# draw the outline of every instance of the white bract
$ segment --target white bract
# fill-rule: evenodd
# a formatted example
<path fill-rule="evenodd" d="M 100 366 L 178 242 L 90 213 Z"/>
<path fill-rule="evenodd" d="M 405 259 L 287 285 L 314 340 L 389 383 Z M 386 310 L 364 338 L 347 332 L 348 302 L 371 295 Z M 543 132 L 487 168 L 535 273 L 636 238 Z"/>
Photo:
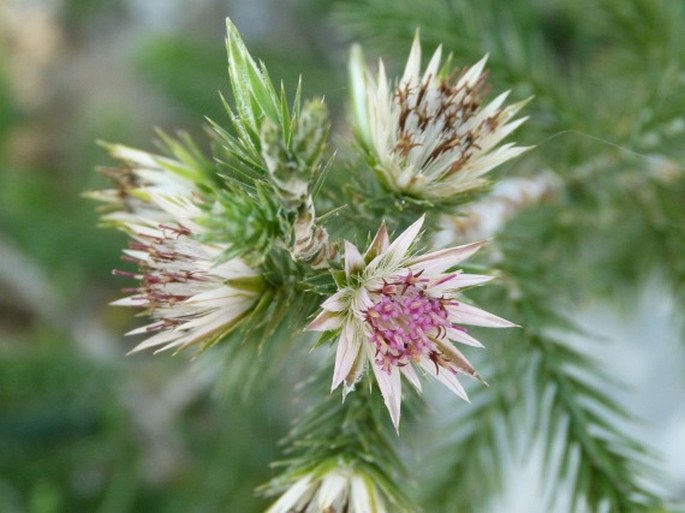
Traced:
<path fill-rule="evenodd" d="M 352 243 L 345 242 L 345 267 L 343 283 L 337 292 L 322 304 L 322 312 L 307 326 L 310 331 L 339 331 L 332 390 L 343 384 L 345 394 L 352 389 L 367 365 L 371 367 L 395 427 L 399 426 L 402 391 L 401 382 L 402 374 L 420 391 L 422 387 L 416 370 L 432 376 L 467 401 L 467 395 L 456 377 L 461 373 L 480 379 L 474 368 L 452 342 L 481 347 L 481 343 L 469 334 L 463 325 L 470 325 L 501 328 L 516 326 L 510 322 L 457 299 L 461 289 L 490 281 L 490 276 L 467 274 L 452 268 L 475 253 L 484 243 L 478 242 L 436 251 L 423 255 L 412 255 L 409 251 L 423 225 L 423 216 L 408 228 L 390 244 L 385 227 L 381 226 L 364 256 Z"/>
<path fill-rule="evenodd" d="M 436 50 L 422 75 L 421 72 L 421 48 L 417 33 L 404 72 L 398 83 L 389 81 L 381 60 L 376 80 L 364 67 L 363 58 L 359 50 L 353 51 L 350 68 L 352 80 L 353 110 L 359 136 L 372 155 L 375 169 L 388 188 L 398 193 L 429 200 L 445 200 L 455 195 L 481 187 L 487 182 L 481 177 L 496 167 L 528 150 L 510 143 L 497 147 L 502 140 L 528 118 L 512 119 L 526 101 L 502 107 L 509 93 L 502 93 L 486 105 L 482 106 L 487 76 L 484 69 L 487 56 L 471 67 L 458 71 L 445 69 L 448 63 L 441 68 L 441 46 Z"/>
<path fill-rule="evenodd" d="M 197 186 L 194 178 L 195 172 L 188 166 L 174 159 L 153 154 L 119 144 L 108 146 L 111 156 L 124 164 L 119 168 L 100 170 L 115 182 L 116 188 L 88 192 L 88 196 L 106 204 L 110 211 L 102 216 L 103 221 L 116 224 L 124 223 L 141 218 L 151 221 L 165 222 L 173 219 L 151 199 L 151 194 L 170 195 L 179 197 L 190 198 L 197 193 Z"/>
<path fill-rule="evenodd" d="M 349 467 L 335 467 L 326 471 L 316 470 L 303 476 L 298 480 L 268 509 L 266 513 L 385 513 L 389 511 L 386 506 L 370 476 Z"/>

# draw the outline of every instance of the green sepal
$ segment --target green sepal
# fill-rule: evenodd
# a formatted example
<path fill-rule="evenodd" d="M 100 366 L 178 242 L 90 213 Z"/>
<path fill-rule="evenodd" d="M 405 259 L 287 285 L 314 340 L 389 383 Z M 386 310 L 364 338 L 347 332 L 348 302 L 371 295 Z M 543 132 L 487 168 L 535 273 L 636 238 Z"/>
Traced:
<path fill-rule="evenodd" d="M 252 277 L 247 277 L 231 279 L 227 280 L 225 283 L 231 287 L 237 289 L 252 292 L 262 292 L 265 288 L 265 283 L 264 279 L 260 276 L 254 276 Z"/>
<path fill-rule="evenodd" d="M 340 288 L 347 286 L 347 277 L 344 271 L 342 270 L 330 270 L 331 274 L 337 286 Z"/>
<path fill-rule="evenodd" d="M 336 341 L 340 334 L 340 330 L 338 329 L 336 330 L 331 330 L 323 332 L 314 343 L 312 347 L 312 351 L 322 346 L 331 344 Z"/>

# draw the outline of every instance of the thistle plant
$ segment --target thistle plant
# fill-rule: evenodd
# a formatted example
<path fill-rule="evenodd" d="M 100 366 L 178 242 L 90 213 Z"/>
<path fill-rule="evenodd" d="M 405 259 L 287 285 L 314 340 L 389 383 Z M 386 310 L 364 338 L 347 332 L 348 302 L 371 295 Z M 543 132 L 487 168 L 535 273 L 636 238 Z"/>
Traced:
<path fill-rule="evenodd" d="M 611 402 L 593 385 L 567 374 L 565 366 L 582 365 L 585 356 L 548 336 L 550 328 L 573 325 L 551 309 L 538 289 L 551 284 L 548 275 L 529 276 L 525 263 L 539 256 L 522 252 L 520 240 L 491 239 L 522 210 L 556 196 L 564 184 L 550 171 L 525 179 L 499 178 L 495 168 L 522 155 L 529 148 L 505 141 L 528 117 L 516 117 L 529 100 L 524 98 L 505 106 L 509 91 L 489 97 L 487 56 L 471 66 L 443 58 L 439 46 L 422 71 L 420 38 L 417 31 L 402 76 L 390 80 L 382 60 L 372 72 L 358 46 L 352 48 L 350 63 L 350 103 L 353 138 L 336 153 L 331 146 L 328 108 L 320 97 L 303 101 L 301 83 L 293 95 L 273 84 L 264 64 L 255 62 L 230 20 L 227 41 L 231 97 L 223 100 L 230 123 L 210 121 L 211 156 L 205 156 L 190 138 L 161 135 L 162 152 L 154 154 L 118 145 L 105 145 L 119 166 L 102 170 L 114 186 L 89 195 L 103 203 L 103 225 L 124 231 L 131 239 L 118 274 L 135 281 L 114 304 L 138 308 L 150 321 L 128 334 L 144 338 L 132 350 L 212 352 L 227 346 L 244 357 L 226 362 L 226 373 L 250 372 L 262 381 L 273 382 L 282 353 L 322 369 L 304 385 L 317 403 L 294 423 L 284 461 L 275 464 L 284 471 L 260 490 L 273 499 L 267 513 L 372 513 L 421 511 L 417 497 L 404 484 L 410 478 L 402 459 L 400 421 L 403 404 L 411 427 L 422 424 L 433 413 L 416 414 L 431 397 L 422 396 L 422 377 L 433 378 L 462 399 L 476 398 L 473 405 L 450 398 L 449 408 L 473 424 L 452 446 L 454 472 L 423 487 L 435 489 L 427 511 L 451 511 L 450 504 L 475 504 L 478 486 L 464 487 L 455 501 L 448 500 L 453 481 L 472 482 L 482 466 L 468 456 L 474 448 L 496 459 L 498 448 L 483 441 L 496 429 L 491 420 L 502 418 L 502 429 L 514 429 L 506 418 L 516 410 L 510 395 L 538 411 L 551 394 L 554 409 L 569 413 L 574 437 L 568 445 L 579 444 L 597 482 L 581 488 L 593 511 L 607 503 L 611 512 L 636 511 L 659 504 L 657 497 L 631 472 L 642 448 L 580 402 Z M 583 424 L 596 424 L 623 443 L 612 444 Z M 520 395 L 534 369 L 537 384 L 529 398 Z M 496 336 L 479 328 L 504 328 Z M 504 369 L 522 369 L 518 380 Z M 326 346 L 334 347 L 334 357 L 327 357 Z M 461 375 L 475 379 L 465 387 Z M 484 221 L 495 211 L 496 223 Z M 414 387 L 402 388 L 402 378 Z"/>

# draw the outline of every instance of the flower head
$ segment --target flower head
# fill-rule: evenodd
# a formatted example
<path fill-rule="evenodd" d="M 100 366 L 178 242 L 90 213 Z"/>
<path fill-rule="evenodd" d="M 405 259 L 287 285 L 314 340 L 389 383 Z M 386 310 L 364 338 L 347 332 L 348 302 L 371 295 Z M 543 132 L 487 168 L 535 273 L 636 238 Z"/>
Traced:
<path fill-rule="evenodd" d="M 436 50 L 424 72 L 420 74 L 421 48 L 417 33 L 402 77 L 396 84 L 389 81 L 382 61 L 380 61 L 377 79 L 364 72 L 361 53 L 354 50 L 351 63 L 352 91 L 358 132 L 371 153 L 376 171 L 388 188 L 396 192 L 428 200 L 445 200 L 457 194 L 483 186 L 487 182 L 481 177 L 498 165 L 519 155 L 527 149 L 510 143 L 496 148 L 499 142 L 524 122 L 527 118 L 510 121 L 526 101 L 503 107 L 509 92 L 502 93 L 483 107 L 487 75 L 483 72 L 487 56 L 470 68 L 448 70 L 446 64 L 441 68 L 441 46 Z"/>
<path fill-rule="evenodd" d="M 135 347 L 133 352 L 157 346 L 159 351 L 173 348 L 184 349 L 197 344 L 209 345 L 231 331 L 243 318 L 257 300 L 262 284 L 259 273 L 237 258 L 221 261 L 220 256 L 228 247 L 223 244 L 208 244 L 198 240 L 203 228 L 192 221 L 192 216 L 200 213 L 199 208 L 186 199 L 152 195 L 153 202 L 174 219 L 173 223 L 161 224 L 148 220 L 129 221 L 126 225 L 133 237 L 128 250 L 124 251 L 126 259 L 139 265 L 136 273 L 117 272 L 139 280 L 139 287 L 127 290 L 133 294 L 112 304 L 142 308 L 153 319 L 152 323 L 134 330 L 127 334 L 148 334 L 148 338 Z"/>
<path fill-rule="evenodd" d="M 238 258 L 226 260 L 221 258 L 228 248 L 228 244 L 204 242 L 206 228 L 195 220 L 203 215 L 196 183 L 184 175 L 184 170 L 190 172 L 182 162 L 122 146 L 116 145 L 110 148 L 114 156 L 124 162 L 125 166 L 106 172 L 114 181 L 116 188 L 94 192 L 89 196 L 107 203 L 108 210 L 103 219 L 128 233 L 132 239 L 122 258 L 137 265 L 137 272 L 115 270 L 115 274 L 127 276 L 138 280 L 138 286 L 124 290 L 130 295 L 112 304 L 143 309 L 153 322 L 132 331 L 127 335 L 144 334 L 148 337 L 134 348 L 132 352 L 154 347 L 159 351 L 174 348 L 181 350 L 198 344 L 205 348 L 232 330 L 247 314 L 258 298 L 262 288 L 262 279 L 257 271 Z"/>
<path fill-rule="evenodd" d="M 312 471 L 299 478 L 290 487 L 269 509 L 267 513 L 384 513 L 389 512 L 380 492 L 369 475 L 358 469 L 351 467 L 332 466 L 325 462 Z"/>
<path fill-rule="evenodd" d="M 343 384 L 345 393 L 351 390 L 366 366 L 370 364 L 396 429 L 399 425 L 401 398 L 401 374 L 420 390 L 421 386 L 416 369 L 434 377 L 463 399 L 468 399 L 457 377 L 461 372 L 479 379 L 478 374 L 462 353 L 454 346 L 453 341 L 482 348 L 479 341 L 469 335 L 464 325 L 492 327 L 512 327 L 512 323 L 457 299 L 460 289 L 489 281 L 491 277 L 449 270 L 480 249 L 482 242 L 449 248 L 418 256 L 408 253 L 423 224 L 423 216 L 406 230 L 390 245 L 384 225 L 380 227 L 368 250 L 362 255 L 354 245 L 346 242 L 344 277 L 338 291 L 322 304 L 322 311 L 307 328 L 318 331 L 340 330 L 337 348 L 332 390 Z"/>

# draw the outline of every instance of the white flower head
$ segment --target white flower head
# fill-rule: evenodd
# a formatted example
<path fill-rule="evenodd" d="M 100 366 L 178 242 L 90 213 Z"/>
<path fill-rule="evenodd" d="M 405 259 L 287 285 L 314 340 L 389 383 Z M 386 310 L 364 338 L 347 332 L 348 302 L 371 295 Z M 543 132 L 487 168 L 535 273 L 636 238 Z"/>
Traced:
<path fill-rule="evenodd" d="M 123 259 L 137 265 L 137 272 L 114 270 L 115 274 L 131 277 L 139 281 L 138 287 L 125 289 L 129 296 L 114 302 L 115 305 L 139 308 L 152 319 L 150 323 L 126 334 L 148 336 L 130 352 L 152 348 L 161 351 L 173 348 L 180 350 L 193 346 L 207 347 L 234 329 L 251 310 L 261 293 L 263 282 L 259 272 L 238 258 L 221 259 L 228 248 L 228 244 L 204 242 L 207 229 L 196 220 L 205 213 L 200 207 L 202 200 L 197 184 L 201 177 L 196 169 L 187 162 L 146 152 L 121 145 L 108 145 L 111 155 L 123 163 L 121 167 L 104 171 L 115 183 L 114 188 L 91 192 L 89 196 L 105 203 L 107 208 L 103 221 L 114 225 L 132 237 Z"/>
<path fill-rule="evenodd" d="M 293 483 L 277 501 L 268 509 L 267 513 L 383 513 L 389 512 L 380 492 L 369 475 L 357 469 L 347 466 L 333 466 L 325 462 Z"/>
<path fill-rule="evenodd" d="M 363 57 L 358 49 L 353 50 L 350 68 L 352 80 L 353 109 L 359 135 L 372 153 L 376 171 L 387 187 L 398 193 L 429 200 L 445 200 L 455 195 L 481 187 L 487 183 L 483 176 L 495 167 L 527 150 L 510 143 L 497 147 L 502 140 L 528 118 L 512 119 L 527 101 L 503 107 L 509 92 L 502 93 L 483 107 L 487 75 L 484 71 L 487 55 L 473 66 L 458 71 L 447 69 L 449 62 L 441 67 L 442 48 L 438 47 L 425 70 L 421 73 L 421 48 L 417 31 L 403 75 L 397 83 L 389 81 L 381 60 L 376 80 L 364 67 Z"/>
<path fill-rule="evenodd" d="M 458 299 L 460 289 L 488 282 L 491 277 L 450 270 L 477 251 L 484 243 L 478 242 L 436 251 L 423 255 L 412 255 L 409 251 L 423 224 L 423 216 L 408 228 L 390 244 L 385 227 L 381 226 L 364 256 L 352 243 L 345 242 L 345 260 L 344 282 L 336 293 L 322 304 L 322 312 L 307 326 L 310 331 L 340 330 L 337 348 L 332 390 L 343 384 L 345 394 L 352 389 L 367 365 L 371 367 L 395 427 L 399 426 L 402 390 L 401 379 L 402 375 L 420 391 L 421 387 L 417 370 L 433 377 L 467 401 L 467 395 L 456 377 L 462 373 L 480 379 L 474 368 L 452 342 L 482 347 L 479 341 L 469 335 L 464 325 L 470 325 L 501 328 L 516 326 L 510 322 L 466 303 Z"/>
<path fill-rule="evenodd" d="M 138 264 L 138 271 L 133 273 L 115 271 L 139 280 L 139 286 L 128 290 L 133 294 L 112 304 L 142 308 L 153 319 L 152 323 L 131 331 L 127 335 L 145 334 L 150 336 L 134 348 L 132 352 L 155 347 L 159 351 L 175 348 L 180 350 L 199 344 L 206 347 L 234 329 L 250 310 L 258 298 L 262 287 L 260 274 L 238 258 L 221 261 L 221 254 L 229 248 L 224 244 L 210 244 L 198 240 L 203 234 L 203 228 L 192 220 L 202 211 L 188 198 L 150 193 L 151 202 L 173 221 L 164 223 L 142 218 L 128 221 L 125 226 L 134 238 L 125 252 L 125 259 Z"/>

